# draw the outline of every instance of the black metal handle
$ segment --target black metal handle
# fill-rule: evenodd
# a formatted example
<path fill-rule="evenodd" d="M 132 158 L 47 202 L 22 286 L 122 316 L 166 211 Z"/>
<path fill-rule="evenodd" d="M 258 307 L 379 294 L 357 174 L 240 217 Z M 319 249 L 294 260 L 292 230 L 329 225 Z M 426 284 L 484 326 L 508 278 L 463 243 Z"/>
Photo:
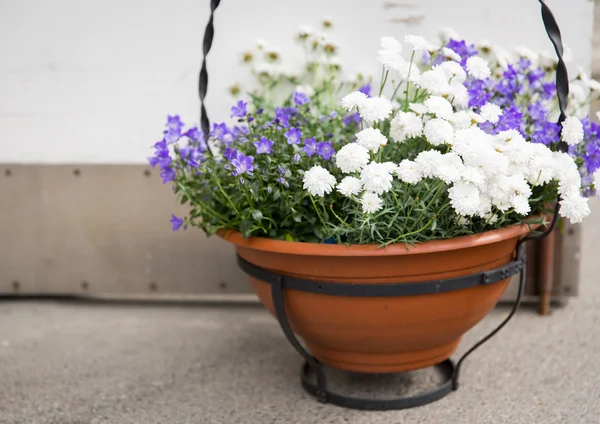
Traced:
<path fill-rule="evenodd" d="M 206 64 L 206 58 L 212 46 L 214 35 L 214 29 L 213 18 L 215 10 L 218 8 L 221 0 L 210 0 L 210 16 L 205 30 L 203 42 L 203 55 L 201 69 L 199 76 L 199 94 L 201 106 L 201 112 L 200 119 L 201 129 L 207 141 L 208 139 L 210 123 L 207 114 L 205 106 L 205 99 L 208 87 L 208 74 Z"/>

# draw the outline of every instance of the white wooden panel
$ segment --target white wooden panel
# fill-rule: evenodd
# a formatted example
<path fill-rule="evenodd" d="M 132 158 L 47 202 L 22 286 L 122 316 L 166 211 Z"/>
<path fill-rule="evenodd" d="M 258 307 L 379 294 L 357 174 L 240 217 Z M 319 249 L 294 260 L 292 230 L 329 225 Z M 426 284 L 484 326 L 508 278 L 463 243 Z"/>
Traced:
<path fill-rule="evenodd" d="M 0 162 L 25 163 L 143 163 L 149 152 L 148 146 L 156 141 L 167 113 L 180 112 L 187 121 L 197 120 L 198 106 L 196 91 L 202 36 L 208 13 L 209 0 L 52 0 L 0 0 Z M 377 73 L 374 55 L 380 35 L 394 35 L 400 38 L 408 32 L 434 37 L 438 28 L 450 26 L 471 39 L 485 38 L 506 46 L 526 44 L 534 48 L 550 48 L 542 26 L 537 1 L 509 0 L 491 2 L 476 0 L 394 0 L 382 1 L 352 0 L 258 1 L 223 0 L 216 17 L 216 37 L 209 67 L 211 74 L 209 100 L 211 118 L 226 118 L 230 101 L 226 88 L 234 81 L 242 80 L 238 53 L 259 38 L 269 40 L 290 58 L 297 52 L 290 39 L 299 24 L 317 25 L 322 17 L 331 17 L 337 25 L 332 37 L 342 46 L 342 54 L 349 70 L 361 68 Z M 573 62 L 590 69 L 593 3 L 587 0 L 548 0 L 559 20 L 566 43 L 573 49 Z"/>

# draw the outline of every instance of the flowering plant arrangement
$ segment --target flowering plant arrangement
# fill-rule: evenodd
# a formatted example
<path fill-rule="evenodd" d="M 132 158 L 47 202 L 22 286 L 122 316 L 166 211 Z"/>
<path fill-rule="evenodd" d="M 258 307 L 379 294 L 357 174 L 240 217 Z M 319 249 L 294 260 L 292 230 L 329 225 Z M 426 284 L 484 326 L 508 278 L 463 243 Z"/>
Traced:
<path fill-rule="evenodd" d="M 201 227 L 208 235 L 227 229 L 239 230 L 243 235 L 292 241 L 361 244 L 416 243 L 473 234 L 524 222 L 541 223 L 560 193 L 561 199 L 560 215 L 578 223 L 590 213 L 586 200 L 600 185 L 600 126 L 583 117 L 591 100 L 599 98 L 600 84 L 581 73 L 572 83 L 569 116 L 563 124 L 562 138 L 569 146 L 569 152 L 557 152 L 559 128 L 555 122 L 558 112 L 554 82 L 555 60 L 522 48 L 511 54 L 488 43 L 472 44 L 455 35 L 443 37 L 438 45 L 411 34 L 403 42 L 383 36 L 377 58 L 383 69 L 380 83 L 374 85 L 362 78 L 344 79 L 335 44 L 305 28 L 297 36 L 307 55 L 306 72 L 299 76 L 287 75 L 278 66 L 279 54 L 263 47 L 259 49 L 266 59 L 258 64 L 250 52 L 244 56 L 261 87 L 250 93 L 248 101 L 239 100 L 230 111 L 235 124 L 215 123 L 207 137 L 196 127 L 186 129 L 178 116 L 169 116 L 162 140 L 156 144 L 151 166 L 159 166 L 164 183 L 171 183 L 180 200 L 191 207 L 186 218 L 172 217 L 173 230 L 189 226 Z"/>

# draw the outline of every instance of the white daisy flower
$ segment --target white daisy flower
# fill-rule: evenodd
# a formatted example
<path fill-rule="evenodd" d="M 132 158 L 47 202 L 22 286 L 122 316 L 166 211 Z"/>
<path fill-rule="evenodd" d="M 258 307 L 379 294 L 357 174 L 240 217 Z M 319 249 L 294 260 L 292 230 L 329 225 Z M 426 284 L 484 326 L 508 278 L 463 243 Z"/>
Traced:
<path fill-rule="evenodd" d="M 384 36 L 380 38 L 380 45 L 382 50 L 387 50 L 392 51 L 399 54 L 402 52 L 402 45 L 400 41 L 393 37 L 388 36 Z"/>
<path fill-rule="evenodd" d="M 436 166 L 433 170 L 434 177 L 442 180 L 448 184 L 458 182 L 461 178 L 465 169 L 465 167 L 460 157 L 454 153 L 448 153 L 442 155 Z"/>
<path fill-rule="evenodd" d="M 484 121 L 487 121 L 495 124 L 498 122 L 499 118 L 502 114 L 502 111 L 500 107 L 494 104 L 488 102 L 481 107 L 480 114 Z"/>
<path fill-rule="evenodd" d="M 361 107 L 359 107 L 359 113 L 362 119 L 367 123 L 372 123 L 380 121 L 388 118 L 392 111 L 393 107 L 392 103 L 385 98 L 381 97 L 372 97 L 366 99 L 363 103 Z"/>
<path fill-rule="evenodd" d="M 580 143 L 583 139 L 584 134 L 582 122 L 576 117 L 571 116 L 566 118 L 562 125 L 563 129 L 562 130 L 561 137 L 563 141 L 570 145 L 576 145 Z"/>
<path fill-rule="evenodd" d="M 463 180 L 476 186 L 481 189 L 485 183 L 485 176 L 479 168 L 470 166 L 465 166 L 462 175 Z"/>
<path fill-rule="evenodd" d="M 568 153 L 558 152 L 552 152 L 553 157 L 555 164 L 555 179 L 558 179 L 559 183 L 558 192 L 563 196 L 579 195 L 580 193 L 582 182 L 578 167 L 573 158 Z"/>
<path fill-rule="evenodd" d="M 345 173 L 350 173 L 360 171 L 369 161 L 369 151 L 365 148 L 357 143 L 349 143 L 341 148 L 336 154 L 335 158 L 336 160 L 336 164 L 341 171 Z"/>
<path fill-rule="evenodd" d="M 491 213 L 486 213 L 483 217 L 489 225 L 492 225 L 496 223 L 499 219 L 498 215 L 490 212 Z"/>
<path fill-rule="evenodd" d="M 361 172 L 360 180 L 365 190 L 380 195 L 390 190 L 392 186 L 393 177 L 389 171 L 389 167 L 384 164 L 376 162 L 372 162 L 364 167 Z"/>
<path fill-rule="evenodd" d="M 462 38 L 458 33 L 457 31 L 450 27 L 444 27 L 439 31 L 439 35 L 442 41 L 446 42 L 450 40 L 450 39 L 457 40 L 461 40 Z"/>
<path fill-rule="evenodd" d="M 460 111 L 455 113 L 450 117 L 449 121 L 453 126 L 455 130 L 465 129 L 471 127 L 473 124 L 472 119 L 470 115 L 467 111 Z"/>
<path fill-rule="evenodd" d="M 423 124 L 421 118 L 411 112 L 405 112 L 399 111 L 390 124 L 390 135 L 395 142 L 402 142 L 408 139 L 420 136 L 423 131 Z"/>
<path fill-rule="evenodd" d="M 336 183 L 335 177 L 322 167 L 317 165 L 313 167 L 304 173 L 303 182 L 303 188 L 309 191 L 310 195 L 323 197 L 325 194 L 329 194 L 332 190 Z"/>
<path fill-rule="evenodd" d="M 412 46 L 414 51 L 433 51 L 437 49 L 433 44 L 427 41 L 424 37 L 415 35 L 405 35 L 404 42 Z"/>
<path fill-rule="evenodd" d="M 476 186 L 472 184 L 464 182 L 460 182 L 453 185 L 448 191 L 448 193 L 452 206 L 459 215 L 466 216 L 472 216 L 476 214 L 480 208 L 480 192 Z"/>
<path fill-rule="evenodd" d="M 414 112 L 418 115 L 422 115 L 428 112 L 428 109 L 424 104 L 420 103 L 409 103 L 409 109 Z M 597 113 L 600 114 L 600 112 Z"/>
<path fill-rule="evenodd" d="M 376 212 L 380 210 L 383 206 L 383 202 L 381 198 L 377 194 L 369 192 L 366 192 L 361 199 L 362 209 L 363 213 L 367 213 L 368 214 Z"/>
<path fill-rule="evenodd" d="M 442 155 L 439 151 L 435 150 L 427 150 L 419 153 L 415 159 L 415 161 L 420 168 L 422 177 L 425 178 L 431 178 L 434 176 L 434 172 L 435 168 L 439 166 L 439 163 L 442 159 Z"/>
<path fill-rule="evenodd" d="M 443 70 L 449 81 L 451 78 L 453 82 L 457 82 L 462 83 L 466 80 L 466 73 L 460 64 L 454 61 L 449 61 L 439 64 L 438 67 Z"/>
<path fill-rule="evenodd" d="M 350 111 L 356 108 L 361 109 L 368 98 L 367 95 L 359 91 L 356 91 L 349 94 L 342 98 L 341 105 L 345 110 Z"/>
<path fill-rule="evenodd" d="M 409 184 L 415 184 L 421 181 L 423 177 L 422 172 L 421 166 L 417 163 L 408 159 L 404 159 L 399 165 L 396 172 L 400 180 Z"/>
<path fill-rule="evenodd" d="M 442 119 L 448 120 L 452 117 L 454 113 L 452 105 L 444 98 L 439 96 L 432 96 L 424 101 L 424 105 L 428 108 L 428 112 L 435 115 L 439 118 L 444 118 Z"/>
<path fill-rule="evenodd" d="M 373 152 L 377 152 L 380 146 L 385 146 L 387 143 L 387 137 L 384 136 L 379 129 L 371 128 L 366 128 L 356 134 L 358 144 Z"/>
<path fill-rule="evenodd" d="M 337 186 L 337 191 L 346 197 L 350 197 L 354 195 L 358 195 L 363 189 L 362 184 L 358 178 L 350 176 L 346 176 L 348 177 L 343 178 L 341 182 Z"/>
<path fill-rule="evenodd" d="M 468 107 L 469 100 L 469 96 L 467 88 L 461 83 L 454 82 L 449 85 L 448 89 L 443 92 L 444 96 L 450 98 L 453 106 L 457 109 L 464 109 Z"/>
<path fill-rule="evenodd" d="M 406 79 L 410 65 L 400 54 L 395 52 L 391 50 L 380 50 L 377 55 L 377 59 L 386 69 L 390 70 L 394 70 L 399 72 L 402 79 Z"/>
<path fill-rule="evenodd" d="M 453 50 L 447 47 L 443 47 L 442 49 L 442 53 L 446 58 L 448 60 L 452 60 L 458 62 L 462 61 L 461 60 L 461 56 Z"/>
<path fill-rule="evenodd" d="M 587 94 L 584 88 L 579 84 L 575 83 L 571 83 L 569 86 L 569 96 L 573 99 L 575 103 L 581 104 L 587 102 Z"/>
<path fill-rule="evenodd" d="M 532 211 L 530 206 L 528 197 L 521 195 L 516 195 L 511 198 L 511 204 L 513 208 L 517 214 L 526 216 Z"/>
<path fill-rule="evenodd" d="M 295 87 L 295 91 L 297 92 L 306 94 L 308 97 L 312 97 L 315 93 L 314 89 L 312 86 L 308 85 L 298 85 Z"/>
<path fill-rule="evenodd" d="M 451 124 L 445 120 L 439 118 L 435 118 L 428 121 L 427 122 L 424 127 L 424 134 L 428 142 L 432 145 L 437 146 L 445 143 L 449 144 L 452 143 L 454 132 Z"/>
<path fill-rule="evenodd" d="M 432 93 L 438 94 L 448 90 L 449 88 L 448 78 L 442 69 L 438 68 L 434 68 L 434 69 L 423 72 L 419 80 L 416 84 L 420 87 Z"/>
<path fill-rule="evenodd" d="M 490 76 L 491 72 L 489 67 L 486 61 L 480 57 L 476 56 L 470 56 L 466 62 L 466 66 L 468 73 L 472 76 L 477 79 L 484 79 Z"/>
<path fill-rule="evenodd" d="M 571 223 L 577 223 L 581 222 L 584 218 L 588 216 L 591 212 L 588 204 L 588 199 L 583 197 L 579 195 L 574 195 L 563 198 L 560 204 L 561 206 L 559 212 L 560 216 L 569 219 Z"/>

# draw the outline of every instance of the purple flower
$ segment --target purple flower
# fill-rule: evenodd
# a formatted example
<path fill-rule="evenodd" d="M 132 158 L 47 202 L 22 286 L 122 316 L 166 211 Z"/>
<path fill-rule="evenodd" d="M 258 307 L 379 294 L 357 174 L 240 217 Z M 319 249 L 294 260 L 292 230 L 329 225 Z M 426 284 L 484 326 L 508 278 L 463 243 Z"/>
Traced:
<path fill-rule="evenodd" d="M 333 119 L 337 118 L 338 116 L 338 112 L 334 110 L 335 111 L 332 111 L 329 115 L 330 118 Z"/>
<path fill-rule="evenodd" d="M 330 142 L 319 142 L 317 145 L 317 154 L 325 160 L 328 160 L 334 155 L 335 151 L 332 146 Z"/>
<path fill-rule="evenodd" d="M 310 100 L 305 93 L 301 92 L 295 91 L 293 95 L 293 100 L 295 104 L 299 106 L 309 103 Z"/>
<path fill-rule="evenodd" d="M 360 116 L 358 112 L 351 114 L 344 117 L 343 120 L 344 125 L 349 126 L 353 124 L 358 125 L 360 124 Z"/>
<path fill-rule="evenodd" d="M 220 140 L 221 141 L 223 141 L 226 135 L 230 134 L 230 132 L 226 124 L 224 123 L 215 123 L 214 122 L 212 131 L 210 132 L 210 136 L 214 137 Z"/>
<path fill-rule="evenodd" d="M 274 143 L 273 141 L 266 138 L 266 137 L 262 136 L 259 141 L 254 143 L 254 145 L 256 148 L 256 153 L 259 154 L 270 154 L 272 150 L 272 147 Z"/>
<path fill-rule="evenodd" d="M 478 51 L 473 44 L 468 44 L 463 40 L 457 41 L 459 40 L 450 39 L 446 46 L 458 54 L 461 58 L 461 65 L 464 66 L 468 58 L 472 56 L 477 55 Z"/>
<path fill-rule="evenodd" d="M 197 142 L 198 149 L 202 152 L 205 152 L 208 148 L 207 144 L 205 140 L 203 132 L 199 130 L 197 126 L 191 128 L 183 134 L 183 135 L 196 142 Z"/>
<path fill-rule="evenodd" d="M 170 166 L 172 162 L 166 141 L 162 139 L 162 141 L 155 143 L 154 147 L 155 149 L 155 156 L 148 158 L 148 161 L 153 168 L 158 165 L 161 170 Z"/>
<path fill-rule="evenodd" d="M 191 168 L 198 168 L 201 163 L 205 161 L 205 158 L 202 152 L 191 145 L 183 147 L 179 150 L 180 155 L 184 161 L 187 166 Z"/>
<path fill-rule="evenodd" d="M 237 117 L 242 118 L 246 116 L 247 112 L 247 103 L 241 100 L 239 100 L 237 104 L 231 108 L 231 116 L 232 118 Z"/>
<path fill-rule="evenodd" d="M 172 144 L 176 142 L 181 138 L 182 134 L 180 129 L 169 129 L 164 132 L 164 138 L 167 143 Z"/>
<path fill-rule="evenodd" d="M 531 142 L 540 143 L 546 145 L 557 142 L 558 138 L 559 126 L 555 123 L 546 121 L 540 123 L 534 127 L 534 131 L 531 136 Z"/>
<path fill-rule="evenodd" d="M 286 188 L 290 186 L 289 185 L 285 179 L 286 178 L 280 177 L 278 178 L 278 182 L 286 187 Z"/>
<path fill-rule="evenodd" d="M 528 108 L 528 114 L 534 123 L 541 123 L 546 121 L 547 119 L 548 112 L 541 102 L 537 100 L 537 102 L 530 104 Z"/>
<path fill-rule="evenodd" d="M 264 109 L 263 108 L 259 108 L 256 112 L 257 115 L 261 115 L 264 111 Z"/>
<path fill-rule="evenodd" d="M 551 82 L 547 82 L 549 83 L 543 83 L 542 86 L 543 91 L 542 95 L 542 99 L 547 100 L 548 100 L 554 97 L 556 93 L 556 87 L 555 83 Z"/>
<path fill-rule="evenodd" d="M 241 175 L 245 173 L 251 176 L 254 169 L 253 160 L 255 159 L 251 156 L 247 156 L 240 152 L 238 152 L 236 156 L 230 160 L 231 164 L 236 168 L 232 173 L 236 176 Z"/>
<path fill-rule="evenodd" d="M 488 81 L 468 79 L 465 83 L 469 97 L 469 107 L 480 107 L 484 105 L 488 102 L 492 95 L 488 91 Z"/>
<path fill-rule="evenodd" d="M 172 226 L 172 230 L 174 231 L 178 231 L 181 227 L 183 224 L 183 219 L 179 218 L 173 214 L 171 216 L 170 222 Z"/>
<path fill-rule="evenodd" d="M 167 119 L 166 127 L 167 131 L 174 130 L 180 133 L 182 129 L 184 126 L 184 124 L 181 120 L 179 115 L 175 115 L 171 116 L 169 115 Z"/>
<path fill-rule="evenodd" d="M 231 162 L 233 158 L 234 158 L 238 155 L 238 151 L 236 149 L 229 147 L 227 147 L 224 152 L 223 156 L 230 162 Z"/>
<path fill-rule="evenodd" d="M 301 158 L 299 154 L 297 152 L 293 157 L 293 161 L 297 163 L 298 162 L 299 162 Z"/>
<path fill-rule="evenodd" d="M 369 97 L 371 96 L 371 85 L 368 83 L 360 87 L 358 91 L 363 93 Z"/>
<path fill-rule="evenodd" d="M 523 128 L 524 124 L 523 119 L 523 115 L 517 106 L 513 104 L 508 108 L 503 110 L 503 114 L 499 117 L 499 121 L 496 125 L 496 129 L 495 133 L 511 129 L 515 129 L 523 133 Z"/>
<path fill-rule="evenodd" d="M 174 180 L 175 176 L 175 173 L 172 167 L 165 167 L 161 170 L 160 174 L 163 184 Z"/>
<path fill-rule="evenodd" d="M 304 140 L 304 145 L 303 150 L 307 155 L 308 157 L 312 157 L 317 151 L 317 144 L 316 139 L 313 137 Z"/>
<path fill-rule="evenodd" d="M 517 64 L 518 66 L 521 70 L 525 70 L 529 68 L 531 65 L 531 61 L 527 59 L 522 57 L 523 58 L 520 58 Z"/>
<path fill-rule="evenodd" d="M 287 143 L 291 145 L 292 144 L 299 144 L 301 139 L 302 133 L 298 128 L 293 128 L 284 133 L 285 138 L 287 139 Z"/>
<path fill-rule="evenodd" d="M 283 165 L 279 165 L 278 167 L 278 171 L 279 175 L 284 175 L 286 171 L 286 169 Z"/>
<path fill-rule="evenodd" d="M 546 75 L 544 71 L 540 68 L 538 67 L 537 69 L 533 69 L 527 74 L 527 78 L 531 87 L 535 89 L 541 86 L 541 85 L 543 81 L 542 80 Z"/>
<path fill-rule="evenodd" d="M 282 108 L 276 108 L 275 111 L 275 118 L 273 122 L 276 124 L 283 126 L 284 128 L 288 128 L 289 126 L 289 122 L 291 115 L 286 109 Z"/>

